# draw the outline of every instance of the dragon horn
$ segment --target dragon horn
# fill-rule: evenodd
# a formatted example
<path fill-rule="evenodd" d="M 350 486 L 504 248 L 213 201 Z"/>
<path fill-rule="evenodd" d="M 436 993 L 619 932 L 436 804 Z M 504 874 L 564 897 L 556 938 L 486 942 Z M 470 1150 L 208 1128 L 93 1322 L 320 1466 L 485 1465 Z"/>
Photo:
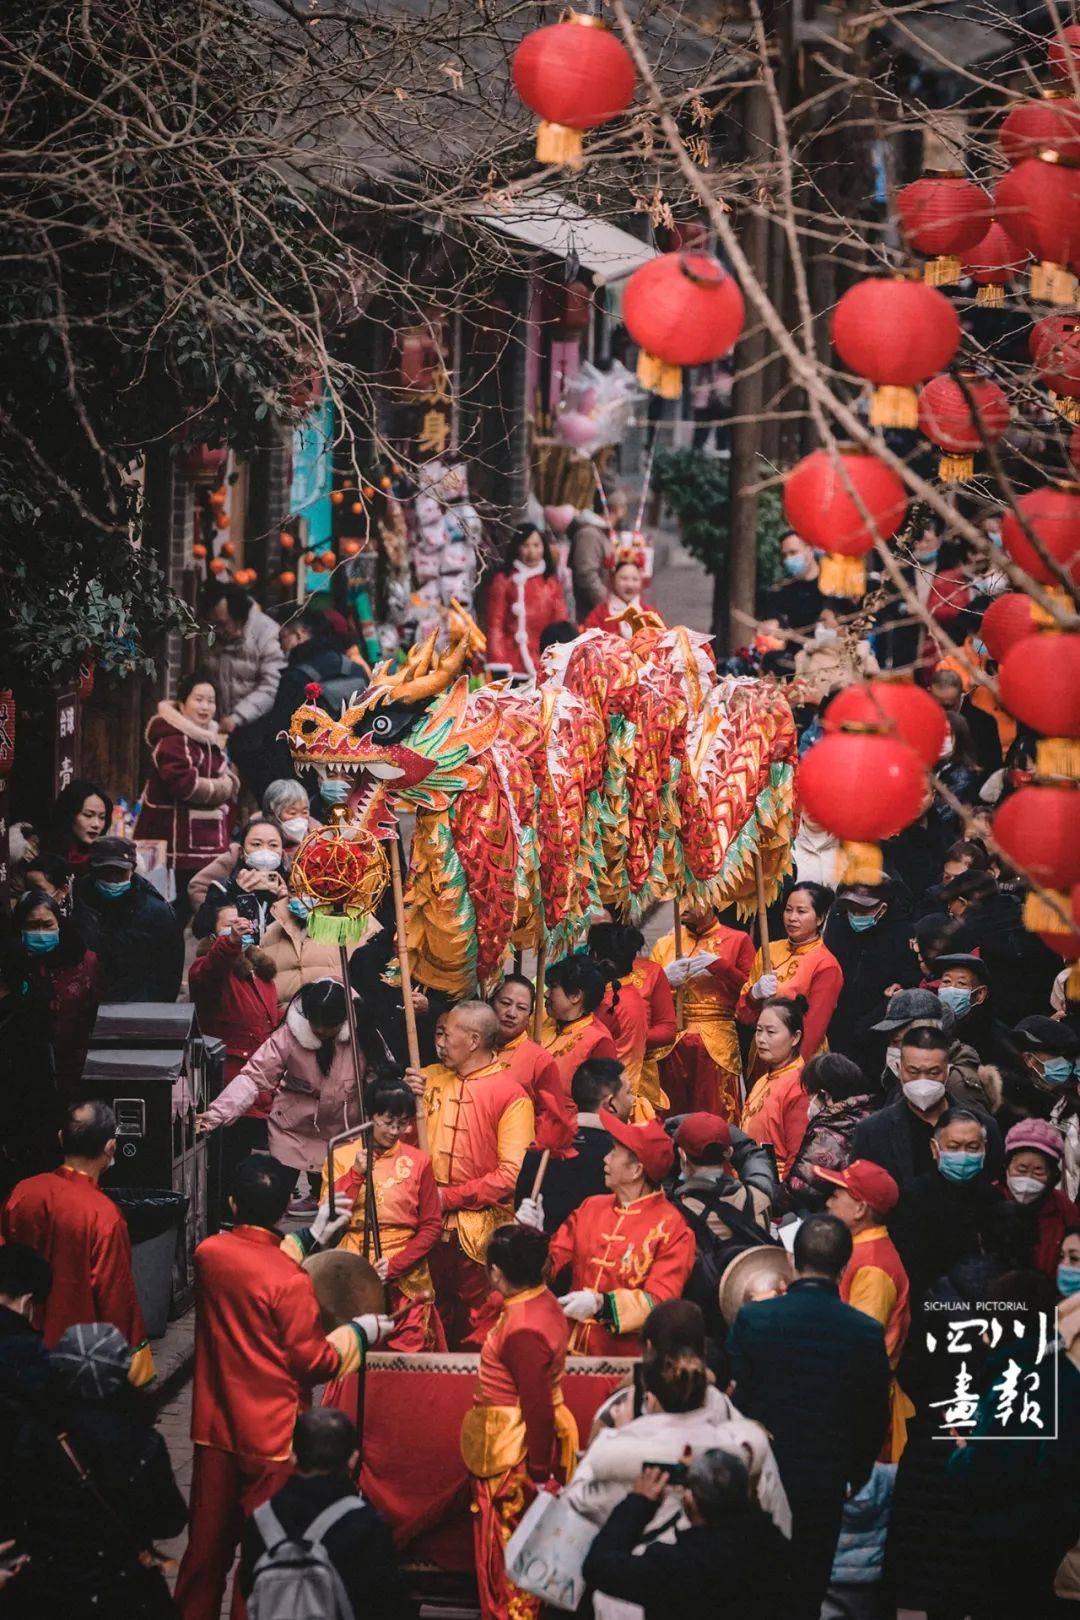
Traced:
<path fill-rule="evenodd" d="M 420 644 L 411 649 L 402 668 L 378 679 L 378 670 L 359 706 L 363 710 L 389 703 L 419 704 L 446 690 L 462 671 L 472 649 L 472 638 L 476 628 L 469 619 L 466 628 L 446 654 L 440 655 L 436 652 L 437 628 Z"/>

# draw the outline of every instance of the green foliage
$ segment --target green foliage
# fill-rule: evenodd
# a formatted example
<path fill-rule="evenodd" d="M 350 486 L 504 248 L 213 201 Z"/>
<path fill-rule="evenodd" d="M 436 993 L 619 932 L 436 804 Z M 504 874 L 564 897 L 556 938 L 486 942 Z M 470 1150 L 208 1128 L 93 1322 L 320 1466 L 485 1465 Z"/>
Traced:
<path fill-rule="evenodd" d="M 730 461 L 688 448 L 670 450 L 658 448 L 654 465 L 654 485 L 678 520 L 684 545 L 721 582 L 727 579 L 730 514 Z M 759 584 L 766 589 L 780 576 L 779 545 L 785 531 L 780 493 L 776 488 L 763 489 L 758 500 L 757 540 Z"/>

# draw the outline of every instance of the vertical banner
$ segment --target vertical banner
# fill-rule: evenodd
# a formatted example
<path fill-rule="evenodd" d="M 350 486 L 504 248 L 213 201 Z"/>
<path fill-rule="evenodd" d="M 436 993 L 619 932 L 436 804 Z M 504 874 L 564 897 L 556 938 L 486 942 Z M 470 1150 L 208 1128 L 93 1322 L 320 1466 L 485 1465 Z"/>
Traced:
<path fill-rule="evenodd" d="M 78 775 L 80 760 L 80 706 L 77 690 L 72 690 L 61 694 L 56 698 L 55 719 L 54 775 L 54 796 L 59 794 Z"/>

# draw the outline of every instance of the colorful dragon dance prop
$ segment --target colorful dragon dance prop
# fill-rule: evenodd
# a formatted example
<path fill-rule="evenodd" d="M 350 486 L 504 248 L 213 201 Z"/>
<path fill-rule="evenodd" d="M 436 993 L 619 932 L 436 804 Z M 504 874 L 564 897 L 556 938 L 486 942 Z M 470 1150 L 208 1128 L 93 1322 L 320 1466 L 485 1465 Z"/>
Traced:
<path fill-rule="evenodd" d="M 666 629 L 650 614 L 627 610 L 632 639 L 593 629 L 546 652 L 543 678 L 531 692 L 493 684 L 471 691 L 465 668 L 476 643 L 476 627 L 464 622 L 447 650 L 439 653 L 434 635 L 412 649 L 402 667 L 378 666 L 367 689 L 333 716 L 320 706 L 317 687 L 290 720 L 289 741 L 297 765 L 313 767 L 322 778 L 346 778 L 352 791 L 336 832 L 361 844 L 396 837 L 398 812 L 416 814 L 406 890 L 408 948 L 417 981 L 457 996 L 470 993 L 502 970 L 508 950 L 545 945 L 549 963 L 575 947 L 591 914 L 602 906 L 633 920 L 658 899 L 675 897 L 754 911 L 756 857 L 760 858 L 770 900 L 790 866 L 796 736 L 790 708 L 780 691 L 766 683 L 719 676 L 705 635 L 682 628 Z M 349 863 L 359 886 L 363 862 Z"/>

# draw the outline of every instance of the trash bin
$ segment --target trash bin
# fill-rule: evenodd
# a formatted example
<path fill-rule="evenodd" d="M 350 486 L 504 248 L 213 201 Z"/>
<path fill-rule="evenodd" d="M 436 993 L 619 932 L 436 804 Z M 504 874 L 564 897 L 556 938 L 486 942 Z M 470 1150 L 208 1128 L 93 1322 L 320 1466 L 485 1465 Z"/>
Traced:
<path fill-rule="evenodd" d="M 135 1287 L 150 1339 L 161 1338 L 167 1327 L 178 1233 L 186 1219 L 188 1200 L 186 1194 L 174 1191 L 136 1188 L 104 1188 L 124 1215 L 128 1225 L 132 1246 L 132 1264 Z"/>

